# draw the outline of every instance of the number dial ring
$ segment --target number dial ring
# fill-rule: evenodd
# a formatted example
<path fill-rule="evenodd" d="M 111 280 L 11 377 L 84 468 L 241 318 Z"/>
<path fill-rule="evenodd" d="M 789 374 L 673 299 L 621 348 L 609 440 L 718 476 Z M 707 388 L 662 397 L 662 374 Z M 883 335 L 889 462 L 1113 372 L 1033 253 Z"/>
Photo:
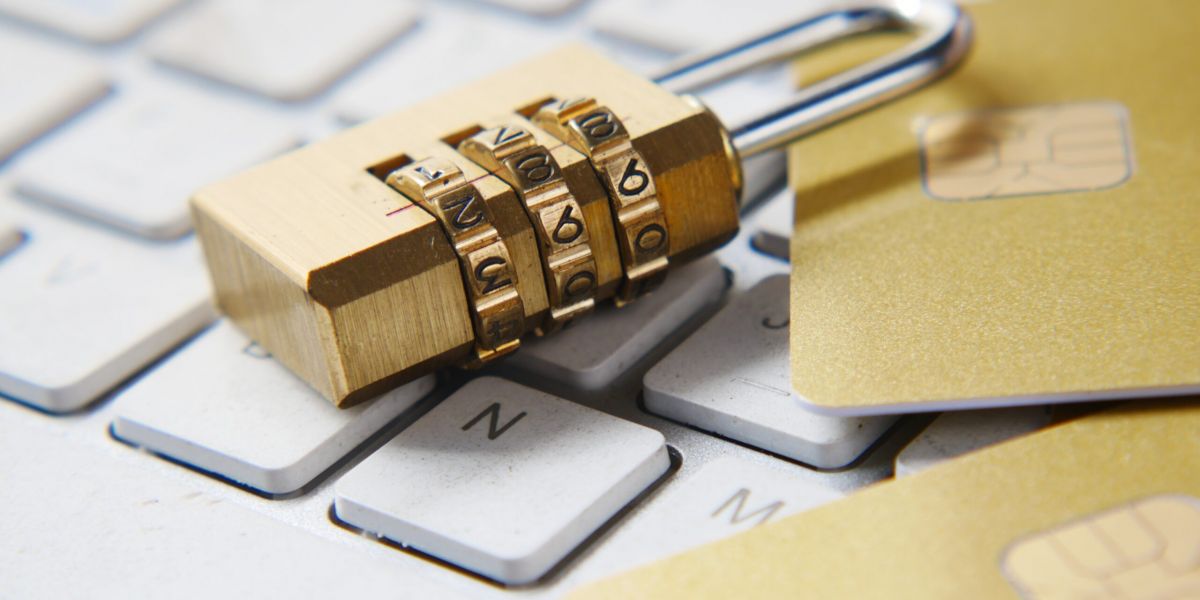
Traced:
<path fill-rule="evenodd" d="M 386 179 L 388 184 L 435 217 L 450 238 L 458 258 L 467 292 L 476 339 L 476 365 L 480 365 L 519 348 L 519 337 L 524 329 L 524 305 L 516 286 L 517 276 L 507 246 L 494 226 L 491 212 L 478 189 L 465 178 L 461 169 L 450 160 L 439 157 L 430 157 L 395 170 Z"/>
<path fill-rule="evenodd" d="M 587 156 L 606 188 L 612 205 L 619 249 L 626 277 L 614 299 L 621 306 L 662 283 L 668 269 L 669 239 L 665 216 L 660 205 L 653 177 L 640 153 L 633 146 L 630 137 L 622 122 L 614 113 L 590 97 L 563 101 L 553 101 L 540 108 L 533 118 L 534 122 Z"/>
<path fill-rule="evenodd" d="M 536 141 L 530 132 L 516 125 L 503 125 L 483 130 L 462 141 L 458 148 L 461 153 L 509 183 L 521 198 L 539 241 L 550 305 L 549 315 L 537 332 L 543 334 L 560 328 L 570 321 L 591 311 L 595 304 L 597 269 L 585 214 L 567 184 L 562 171 L 551 152 Z M 590 286 L 579 286 L 578 275 L 593 281 Z"/>

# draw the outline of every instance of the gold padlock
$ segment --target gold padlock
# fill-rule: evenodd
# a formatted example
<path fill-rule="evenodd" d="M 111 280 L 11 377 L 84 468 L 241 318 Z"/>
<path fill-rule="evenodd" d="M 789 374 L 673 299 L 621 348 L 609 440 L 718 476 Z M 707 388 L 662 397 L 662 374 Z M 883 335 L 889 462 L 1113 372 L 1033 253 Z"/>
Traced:
<path fill-rule="evenodd" d="M 338 406 L 348 405 L 443 366 L 476 366 L 517 349 L 522 334 L 553 332 L 611 297 L 621 305 L 656 287 L 673 265 L 704 254 L 729 240 L 737 231 L 742 159 L 775 147 L 922 85 L 954 66 L 970 43 L 969 21 L 953 4 L 940 0 L 913 3 L 895 0 L 827 13 L 685 63 L 650 82 L 581 47 L 567 47 L 465 87 L 320 141 L 202 189 L 192 199 L 193 219 L 206 256 L 219 308 L 276 358 Z M 709 111 L 691 97 L 676 95 L 852 34 L 882 28 L 918 30 L 921 35 L 902 50 L 813 85 L 760 118 L 727 128 Z"/>

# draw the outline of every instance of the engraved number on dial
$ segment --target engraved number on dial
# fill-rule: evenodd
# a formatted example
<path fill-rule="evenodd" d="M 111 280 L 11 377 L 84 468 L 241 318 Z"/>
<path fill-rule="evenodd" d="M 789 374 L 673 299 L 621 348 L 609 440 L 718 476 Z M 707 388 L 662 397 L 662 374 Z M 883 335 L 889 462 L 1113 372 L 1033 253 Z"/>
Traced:
<path fill-rule="evenodd" d="M 618 189 L 623 195 L 632 196 L 639 194 L 647 188 L 650 182 L 650 178 L 646 172 L 638 169 L 638 158 L 632 158 L 627 165 L 618 184 Z"/>
<path fill-rule="evenodd" d="M 500 273 L 495 272 L 502 269 L 507 264 L 504 259 L 497 257 L 488 257 L 477 264 L 474 273 L 476 279 L 485 283 L 482 293 L 487 294 L 505 286 L 511 284 L 511 279 L 506 278 L 499 281 Z"/>
<path fill-rule="evenodd" d="M 487 333 L 494 339 L 507 339 L 514 336 L 517 331 L 518 323 L 512 320 L 507 320 L 503 321 L 494 321 L 490 323 Z"/>
<path fill-rule="evenodd" d="M 516 166 L 524 175 L 529 180 L 535 183 L 540 183 L 546 181 L 553 175 L 554 171 L 546 154 L 540 153 L 536 153 L 527 156 L 518 161 Z"/>
<path fill-rule="evenodd" d="M 554 242 L 558 244 L 568 244 L 578 239 L 584 230 L 584 226 L 582 222 L 572 217 L 573 206 L 568 205 L 562 213 L 559 220 L 554 229 L 551 236 Z"/>
<path fill-rule="evenodd" d="M 617 127 L 613 122 L 613 118 L 611 114 L 607 112 L 598 112 L 590 115 L 579 121 L 580 128 L 591 138 L 595 140 L 602 140 L 608 138 L 617 132 Z"/>
<path fill-rule="evenodd" d="M 498 146 L 502 145 L 520 136 L 523 132 L 520 130 L 507 127 L 499 127 L 493 142 L 493 145 Z"/>
<path fill-rule="evenodd" d="M 469 194 L 446 204 L 444 209 L 455 212 L 451 220 L 454 227 L 460 230 L 466 230 L 478 224 L 484 220 L 485 215 L 482 209 L 476 203 L 478 196 L 474 194 Z"/>
<path fill-rule="evenodd" d="M 431 170 L 422 165 L 415 167 L 415 171 L 425 177 L 427 180 L 432 181 L 442 177 L 445 173 L 442 169 L 435 169 Z"/>
<path fill-rule="evenodd" d="M 595 274 L 589 271 L 581 271 L 571 276 L 563 287 L 565 293 L 568 298 L 575 298 L 585 295 L 591 291 L 595 283 Z"/>
<path fill-rule="evenodd" d="M 657 224 L 650 224 L 639 231 L 635 238 L 635 246 L 641 252 L 651 252 L 660 248 L 665 241 L 667 237 L 665 229 L 661 226 Z"/>

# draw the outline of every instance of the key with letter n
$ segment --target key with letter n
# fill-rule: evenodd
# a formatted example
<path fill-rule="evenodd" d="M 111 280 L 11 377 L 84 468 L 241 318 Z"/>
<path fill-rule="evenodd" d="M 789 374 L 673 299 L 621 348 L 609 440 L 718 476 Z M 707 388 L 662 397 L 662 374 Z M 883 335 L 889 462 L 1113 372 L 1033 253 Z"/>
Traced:
<path fill-rule="evenodd" d="M 658 432 L 495 377 L 484 377 L 468 383 L 345 475 L 336 485 L 335 508 L 337 519 L 506 584 L 537 582 L 597 530 L 667 472 L 670 462 L 663 436 Z"/>
<path fill-rule="evenodd" d="M 489 440 L 495 440 L 529 413 L 521 412 L 506 422 L 503 426 L 499 426 L 501 403 L 495 402 L 461 428 L 464 431 L 468 431 L 486 416 L 489 418 L 488 431 L 487 435 Z"/>
<path fill-rule="evenodd" d="M 742 532 L 757 526 L 841 498 L 845 493 L 827 478 L 809 476 L 803 467 L 778 464 L 771 466 L 746 460 L 742 457 L 727 456 L 708 462 L 697 472 L 690 475 L 677 474 L 669 487 L 659 494 L 610 540 L 598 548 L 589 560 L 591 567 L 605 573 L 615 573 Z"/>

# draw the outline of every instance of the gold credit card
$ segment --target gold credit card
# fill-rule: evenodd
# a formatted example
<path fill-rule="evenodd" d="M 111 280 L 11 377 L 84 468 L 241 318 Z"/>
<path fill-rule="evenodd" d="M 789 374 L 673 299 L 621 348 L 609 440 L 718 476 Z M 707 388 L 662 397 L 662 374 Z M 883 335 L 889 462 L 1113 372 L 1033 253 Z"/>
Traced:
<path fill-rule="evenodd" d="M 1130 403 L 977 452 L 908 477 L 880 484 L 841 500 L 583 588 L 575 598 L 1037 598 L 1200 599 L 1200 403 L 1194 399 Z"/>
<path fill-rule="evenodd" d="M 791 364 L 794 390 L 815 410 L 838 414 L 870 414 L 1184 394 L 1200 388 L 1200 1 L 999 0 L 967 6 L 977 31 L 971 55 L 954 74 L 920 92 L 793 145 L 790 158 L 791 185 L 798 195 L 791 255 Z"/>

